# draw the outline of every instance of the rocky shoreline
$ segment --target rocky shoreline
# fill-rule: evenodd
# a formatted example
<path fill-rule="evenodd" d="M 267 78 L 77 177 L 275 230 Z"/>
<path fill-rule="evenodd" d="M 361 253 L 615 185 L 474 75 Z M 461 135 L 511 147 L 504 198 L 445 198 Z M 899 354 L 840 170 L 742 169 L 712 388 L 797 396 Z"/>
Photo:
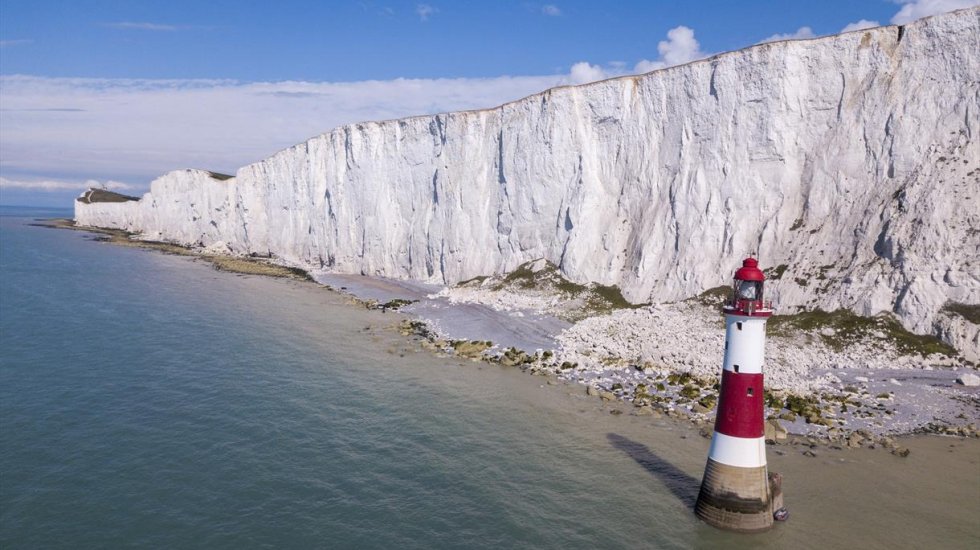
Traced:
<path fill-rule="evenodd" d="M 216 269 L 227 272 L 287 278 L 309 282 L 310 278 L 305 270 L 276 263 L 272 258 L 253 256 L 238 256 L 229 254 L 218 247 L 202 248 L 197 249 L 169 242 L 140 239 L 136 234 L 124 230 L 77 225 L 74 220 L 63 218 L 39 220 L 34 225 L 53 228 L 75 230 L 96 234 L 95 240 L 106 242 L 117 245 L 158 251 L 167 254 L 186 256 L 209 263 Z"/>
<path fill-rule="evenodd" d="M 963 391 L 954 387 L 955 379 L 946 375 L 946 388 L 933 397 L 919 400 L 896 397 L 896 392 L 881 392 L 875 395 L 869 390 L 876 383 L 857 374 L 858 386 L 847 385 L 843 391 L 826 391 L 803 397 L 783 391 L 767 392 L 766 441 L 770 443 L 805 447 L 812 450 L 819 446 L 837 449 L 861 447 L 889 449 L 902 457 L 908 453 L 896 437 L 917 434 L 934 434 L 977 438 L 978 393 L 964 386 Z M 447 354 L 519 369 L 531 375 L 547 377 L 550 383 L 584 385 L 584 393 L 607 403 L 630 405 L 627 414 L 654 418 L 671 417 L 693 423 L 704 437 L 711 438 L 715 405 L 717 400 L 717 378 L 692 376 L 689 372 L 678 373 L 636 365 L 590 370 L 565 359 L 568 355 L 550 350 L 525 351 L 514 348 L 496 349 L 491 341 L 447 339 L 432 331 L 429 324 L 421 320 L 403 320 L 398 327 L 403 336 L 418 338 L 422 346 L 436 353 Z M 918 408 L 933 416 L 920 422 L 915 421 Z M 914 388 L 934 392 L 923 382 Z M 625 414 L 622 408 L 610 408 L 611 414 Z M 894 384 L 895 378 L 887 378 L 887 383 Z"/>
<path fill-rule="evenodd" d="M 608 402 L 632 404 L 636 416 L 672 416 L 689 420 L 710 438 L 724 343 L 724 329 L 719 308 L 724 290 L 715 289 L 681 302 L 639 306 L 596 305 L 594 289 L 555 280 L 555 270 L 540 261 L 518 267 L 518 273 L 466 283 L 428 295 L 428 299 L 444 299 L 456 305 L 479 303 L 493 308 L 505 316 L 551 315 L 579 320 L 558 334 L 553 349 L 526 350 L 496 345 L 488 340 L 452 338 L 425 320 L 406 320 L 400 327 L 403 334 L 419 336 L 430 349 L 522 369 L 528 373 L 584 385 L 586 393 Z M 980 395 L 976 366 L 936 339 L 907 333 L 888 315 L 865 318 L 844 312 L 812 313 L 773 317 L 767 347 L 766 438 L 772 442 L 809 446 L 821 444 L 833 447 L 886 447 L 902 455 L 896 436 L 925 433 L 976 437 Z M 599 309 L 599 313 L 583 314 L 582 309 Z M 539 271 L 540 278 L 527 275 Z"/>
<path fill-rule="evenodd" d="M 79 226 L 71 220 L 44 220 L 41 225 L 96 233 L 101 241 L 193 257 L 224 271 L 309 281 L 346 294 L 363 307 L 403 313 L 393 328 L 429 351 L 519 369 L 531 375 L 547 377 L 549 384 L 578 385 L 583 393 L 610 405 L 610 413 L 656 418 L 669 417 L 695 425 L 703 437 L 711 437 L 724 337 L 718 289 L 681 302 L 636 306 L 624 302 L 614 288 L 576 285 L 559 279 L 545 262 L 529 262 L 506 276 L 485 278 L 442 289 L 370 279 L 377 292 L 366 292 L 364 285 L 352 288 L 329 280 L 326 276 L 277 263 L 275 258 L 233 256 L 216 249 L 196 249 L 165 242 L 145 241 L 126 231 Z M 909 454 L 897 436 L 926 433 L 977 438 L 980 407 L 980 383 L 976 366 L 933 339 L 895 332 L 895 324 L 883 317 L 869 320 L 838 315 L 817 323 L 794 323 L 794 319 L 774 317 L 767 342 L 766 441 L 776 445 L 789 445 L 812 457 L 817 449 L 884 448 L 901 457 Z M 436 314 L 477 304 L 494 314 L 494 327 L 476 324 L 465 337 L 446 329 Z M 508 334 L 499 327 L 514 323 L 513 333 L 534 324 L 535 317 L 551 323 L 534 350 L 505 344 Z"/>

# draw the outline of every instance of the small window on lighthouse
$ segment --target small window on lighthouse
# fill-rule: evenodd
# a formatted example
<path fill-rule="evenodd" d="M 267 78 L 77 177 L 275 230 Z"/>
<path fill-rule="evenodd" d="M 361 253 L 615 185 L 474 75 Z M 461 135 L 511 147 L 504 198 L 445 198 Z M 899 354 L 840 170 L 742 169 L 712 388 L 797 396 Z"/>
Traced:
<path fill-rule="evenodd" d="M 742 322 L 737 322 L 737 329 L 741 331 L 742 329 Z"/>
<path fill-rule="evenodd" d="M 740 365 L 737 364 L 733 365 L 734 371 L 734 372 L 738 373 L 739 371 L 739 366 Z"/>
<path fill-rule="evenodd" d="M 752 387 L 748 387 L 747 390 L 747 395 L 749 396 L 753 396 L 754 392 L 753 388 Z"/>

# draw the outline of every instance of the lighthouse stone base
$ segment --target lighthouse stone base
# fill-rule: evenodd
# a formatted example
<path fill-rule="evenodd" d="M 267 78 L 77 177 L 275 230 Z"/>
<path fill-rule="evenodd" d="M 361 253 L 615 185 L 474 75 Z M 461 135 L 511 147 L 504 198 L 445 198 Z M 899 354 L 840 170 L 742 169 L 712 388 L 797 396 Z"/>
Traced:
<path fill-rule="evenodd" d="M 709 458 L 706 467 L 695 509 L 695 513 L 698 517 L 714 527 L 740 532 L 748 533 L 765 531 L 771 528 L 774 522 L 774 512 L 782 507 L 782 498 L 781 477 L 777 474 L 768 474 L 766 466 L 756 467 L 739 467 L 722 464 Z"/>

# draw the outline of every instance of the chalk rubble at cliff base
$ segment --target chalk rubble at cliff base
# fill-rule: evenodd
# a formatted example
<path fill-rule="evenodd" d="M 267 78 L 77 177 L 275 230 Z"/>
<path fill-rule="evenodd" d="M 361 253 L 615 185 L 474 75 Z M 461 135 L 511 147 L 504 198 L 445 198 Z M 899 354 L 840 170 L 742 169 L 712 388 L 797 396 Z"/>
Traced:
<path fill-rule="evenodd" d="M 402 333 L 422 336 L 424 346 L 432 350 L 523 369 L 530 374 L 545 375 L 585 386 L 588 394 L 607 401 L 634 405 L 634 415 L 665 414 L 688 418 L 703 425 L 711 421 L 717 396 L 717 384 L 724 352 L 724 332 L 718 291 L 678 302 L 619 309 L 586 317 L 573 324 L 546 325 L 537 319 L 583 318 L 583 295 L 589 288 L 563 281 L 546 262 L 536 261 L 520 266 L 514 273 L 482 277 L 451 287 L 441 288 L 361 277 L 323 274 L 314 277 L 373 302 L 394 301 L 400 297 L 414 301 L 401 310 L 418 319 L 403 323 Z M 785 329 L 767 339 L 766 360 L 767 411 L 772 429 L 833 440 L 848 439 L 857 431 L 865 445 L 874 445 L 885 435 L 924 431 L 975 436 L 980 400 L 980 389 L 968 386 L 977 368 L 946 346 L 945 353 L 918 352 L 901 347 L 899 338 L 911 335 L 888 333 L 896 327 L 884 319 L 870 320 L 846 314 L 846 321 L 863 320 L 860 330 L 846 337 L 827 324 L 807 330 Z M 528 341 L 521 333 L 530 326 L 535 326 L 537 346 L 526 347 L 514 342 Z M 470 318 L 468 323 L 458 324 L 459 315 Z M 934 349 L 938 341 L 922 347 Z"/>
<path fill-rule="evenodd" d="M 961 427 L 974 434 L 980 406 L 980 390 L 955 383 L 957 379 L 976 370 L 969 362 L 956 354 L 921 354 L 900 350 L 886 333 L 875 331 L 835 348 L 823 340 L 833 329 L 826 327 L 814 331 L 767 338 L 765 370 L 769 416 L 782 415 L 782 424 L 794 433 L 823 435 L 860 430 L 876 435 L 914 432 L 939 426 Z M 556 335 L 554 350 L 523 350 L 502 355 L 499 347 L 487 353 L 538 374 L 551 374 L 568 381 L 585 384 L 593 394 L 634 403 L 644 413 L 651 407 L 703 421 L 712 418 L 724 348 L 724 325 L 718 305 L 697 299 L 620 310 L 583 319 Z M 556 295 L 549 298 L 536 291 L 530 300 L 506 289 L 495 291 L 490 284 L 477 288 L 447 288 L 430 296 L 462 303 L 481 303 L 490 305 L 503 316 L 542 314 L 561 315 L 556 304 L 568 303 Z"/>

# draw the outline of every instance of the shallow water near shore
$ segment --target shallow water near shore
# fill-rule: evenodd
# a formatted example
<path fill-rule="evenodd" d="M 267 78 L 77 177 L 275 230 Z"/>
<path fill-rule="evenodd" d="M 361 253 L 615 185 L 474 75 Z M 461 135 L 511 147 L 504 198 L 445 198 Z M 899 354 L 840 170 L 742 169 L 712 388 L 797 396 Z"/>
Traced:
<path fill-rule="evenodd" d="M 669 420 L 615 415 L 576 386 L 548 385 L 546 379 L 489 364 L 435 357 L 390 329 L 400 317 L 350 305 L 346 298 L 308 283 L 219 272 L 191 259 L 94 242 L 84 233 L 27 226 L 30 216 L 67 214 L 2 209 L 0 231 L 0 548 L 178 547 L 183 548 L 526 548 L 738 548 L 909 547 L 976 548 L 980 543 L 980 444 L 975 440 L 928 437 L 908 439 L 912 454 L 904 460 L 880 450 L 817 451 L 817 458 L 804 457 L 794 447 L 769 448 L 770 469 L 782 473 L 791 520 L 760 536 L 721 533 L 697 521 L 691 511 L 709 443 L 687 426 Z"/>

